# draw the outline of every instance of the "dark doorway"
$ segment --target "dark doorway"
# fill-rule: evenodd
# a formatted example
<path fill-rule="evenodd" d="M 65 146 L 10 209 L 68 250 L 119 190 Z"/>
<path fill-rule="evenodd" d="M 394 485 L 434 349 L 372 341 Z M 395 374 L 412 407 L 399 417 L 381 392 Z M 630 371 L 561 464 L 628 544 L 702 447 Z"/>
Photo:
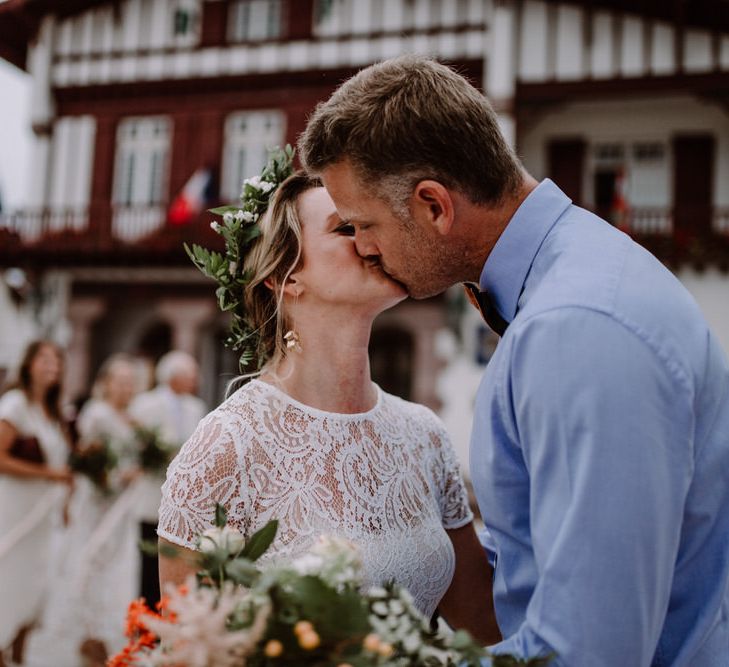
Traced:
<path fill-rule="evenodd" d="M 140 338 L 137 348 L 136 353 L 140 356 L 148 360 L 152 365 L 156 365 L 157 361 L 166 353 L 172 349 L 172 332 L 169 324 L 161 321 L 150 326 Z"/>
<path fill-rule="evenodd" d="M 572 200 L 576 204 L 581 205 L 583 201 L 583 179 L 586 142 L 578 137 L 569 139 L 556 139 L 551 141 L 548 146 L 548 175 Z"/>
<path fill-rule="evenodd" d="M 676 136 L 673 141 L 674 161 L 674 226 L 678 235 L 685 238 L 705 236 L 711 233 L 712 223 L 712 203 L 715 148 L 715 138 L 707 134 Z"/>
<path fill-rule="evenodd" d="M 384 391 L 409 400 L 412 394 L 413 364 L 413 354 L 414 348 L 412 334 L 398 327 L 388 326 L 375 329 L 372 334 L 370 344 L 370 356 L 371 372 L 373 379 Z"/>

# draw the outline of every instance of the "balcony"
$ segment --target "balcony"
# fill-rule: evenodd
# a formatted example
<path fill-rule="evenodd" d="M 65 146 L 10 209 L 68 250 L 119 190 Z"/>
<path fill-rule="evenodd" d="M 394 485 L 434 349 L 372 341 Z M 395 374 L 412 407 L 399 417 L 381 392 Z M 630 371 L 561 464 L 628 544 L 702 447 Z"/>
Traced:
<path fill-rule="evenodd" d="M 213 216 L 205 211 L 184 227 L 167 225 L 164 204 L 156 207 L 115 208 L 105 205 L 81 209 L 17 211 L 0 215 L 0 266 L 52 267 L 57 266 L 133 266 L 137 265 L 186 266 L 190 264 L 183 248 L 183 243 L 197 243 L 222 250 L 222 239 L 209 228 Z M 613 222 L 654 254 L 673 270 L 688 265 L 700 269 L 712 266 L 729 272 L 729 207 L 695 210 L 655 207 L 630 209 L 622 218 Z M 609 212 L 602 212 L 602 217 L 611 218 Z M 704 225 L 694 224 L 703 219 Z"/>
<path fill-rule="evenodd" d="M 655 255 L 665 264 L 675 270 L 687 265 L 699 270 L 713 266 L 724 272 L 729 271 L 729 207 L 684 207 L 676 208 L 654 207 L 629 209 L 620 219 L 616 219 L 607 212 L 602 212 L 602 216 L 610 220 Z"/>
<path fill-rule="evenodd" d="M 206 211 L 186 225 L 173 226 L 166 223 L 166 205 L 115 208 L 108 205 L 97 206 L 81 209 L 32 209 L 0 213 L 0 266 L 22 266 L 41 267 L 89 265 L 110 265 L 123 266 L 147 264 L 177 266 L 188 265 L 190 261 L 184 252 L 183 243 L 197 243 L 216 248 L 222 248 L 222 239 L 209 228 L 213 216 Z"/>

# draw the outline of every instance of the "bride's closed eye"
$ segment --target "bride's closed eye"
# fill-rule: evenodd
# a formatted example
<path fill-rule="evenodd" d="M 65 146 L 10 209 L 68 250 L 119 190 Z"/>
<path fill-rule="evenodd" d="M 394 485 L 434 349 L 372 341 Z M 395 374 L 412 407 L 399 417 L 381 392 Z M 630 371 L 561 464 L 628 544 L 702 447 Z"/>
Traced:
<path fill-rule="evenodd" d="M 346 236 L 355 236 L 355 229 L 353 225 L 349 223 L 342 222 L 336 227 L 334 231 L 339 234 Z"/>

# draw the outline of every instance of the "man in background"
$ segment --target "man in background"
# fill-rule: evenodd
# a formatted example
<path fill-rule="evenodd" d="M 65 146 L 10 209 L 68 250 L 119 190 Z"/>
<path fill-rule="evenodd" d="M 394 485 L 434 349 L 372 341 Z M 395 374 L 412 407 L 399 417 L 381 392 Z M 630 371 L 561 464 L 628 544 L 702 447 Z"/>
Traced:
<path fill-rule="evenodd" d="M 161 441 L 176 451 L 192 434 L 200 420 L 208 412 L 205 403 L 196 395 L 199 372 L 197 361 L 190 355 L 181 351 L 171 351 L 162 357 L 156 367 L 156 387 L 135 397 L 129 408 L 130 415 L 138 425 L 150 430 L 156 431 Z M 142 540 L 156 543 L 156 530 L 161 497 L 160 488 L 164 480 L 163 475 L 147 472 L 142 485 L 139 503 Z M 160 598 L 157 556 L 142 554 L 141 593 L 151 606 Z"/>

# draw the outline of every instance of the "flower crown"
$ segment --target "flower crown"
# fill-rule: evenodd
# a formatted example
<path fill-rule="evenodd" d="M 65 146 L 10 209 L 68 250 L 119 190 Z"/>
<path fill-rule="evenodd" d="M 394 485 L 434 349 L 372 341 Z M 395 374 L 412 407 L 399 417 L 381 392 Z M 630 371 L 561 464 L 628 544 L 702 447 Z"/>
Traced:
<path fill-rule="evenodd" d="M 294 150 L 289 144 L 283 149 L 277 148 L 270 151 L 268 161 L 260 175 L 249 178 L 244 181 L 240 198 L 241 206 L 225 206 L 209 210 L 214 214 L 222 216 L 222 223 L 212 221 L 211 228 L 223 237 L 225 244 L 224 254 L 193 244 L 191 248 L 185 243 L 185 250 L 196 267 L 206 276 L 217 282 L 216 296 L 220 310 L 231 313 L 230 331 L 224 345 L 239 353 L 239 364 L 241 371 L 259 370 L 267 360 L 265 353 L 260 345 L 260 334 L 248 317 L 243 300 L 244 289 L 251 279 L 249 273 L 243 271 L 243 263 L 246 255 L 261 232 L 258 222 L 267 209 L 272 195 L 281 183 L 293 173 Z"/>

